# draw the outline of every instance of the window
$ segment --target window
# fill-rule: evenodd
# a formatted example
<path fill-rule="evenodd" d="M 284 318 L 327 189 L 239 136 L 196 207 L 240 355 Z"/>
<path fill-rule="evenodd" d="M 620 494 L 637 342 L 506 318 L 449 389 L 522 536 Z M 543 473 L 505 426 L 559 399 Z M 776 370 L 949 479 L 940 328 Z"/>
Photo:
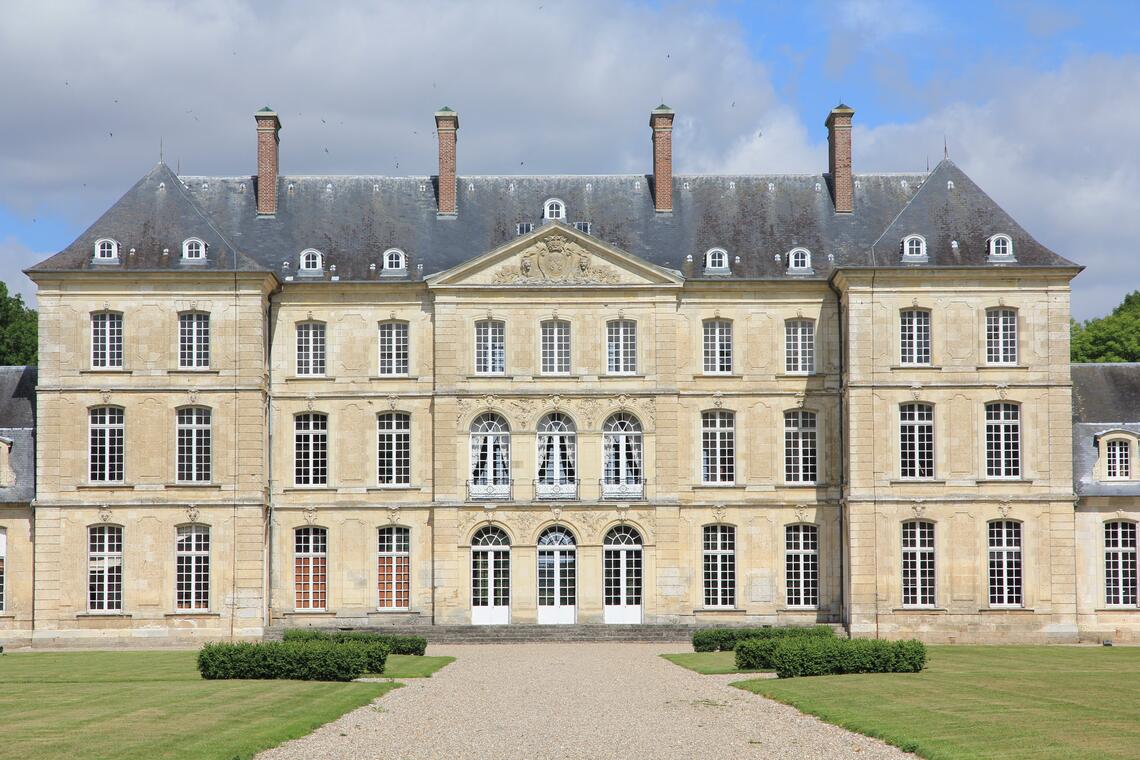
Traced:
<path fill-rule="evenodd" d="M 636 417 L 623 411 L 610 416 L 603 425 L 603 479 L 602 492 L 604 498 L 639 498 L 644 490 L 642 456 L 642 428 Z"/>
<path fill-rule="evenodd" d="M 900 406 L 900 477 L 907 479 L 917 479 L 932 478 L 934 474 L 933 462 L 934 458 L 933 409 L 932 405 L 921 403 L 908 403 Z"/>
<path fill-rule="evenodd" d="M 570 322 L 558 320 L 549 320 L 541 323 L 541 373 L 546 374 L 569 374 L 571 370 L 570 341 Z"/>
<path fill-rule="evenodd" d="M 918 235 L 911 235 L 904 238 L 902 245 L 903 254 L 905 259 L 918 260 L 923 260 L 927 258 L 926 242 L 924 238 Z"/>
<path fill-rule="evenodd" d="M 382 486 L 389 485 L 410 485 L 410 452 L 411 446 L 410 423 L 410 414 L 396 412 L 378 414 L 378 484 Z"/>
<path fill-rule="evenodd" d="M 199 261 L 204 260 L 205 256 L 206 245 L 203 241 L 192 238 L 183 242 L 183 258 L 187 260 Z"/>
<path fill-rule="evenodd" d="M 210 315 L 202 312 L 188 312 L 179 315 L 179 369 L 208 369 L 210 364 Z"/>
<path fill-rule="evenodd" d="M 211 477 L 212 440 L 211 435 L 211 410 L 203 407 L 193 407 L 176 410 L 177 442 L 177 481 L 185 483 L 194 482 L 209 482 Z"/>
<path fill-rule="evenodd" d="M 91 365 L 93 369 L 123 369 L 123 315 L 115 312 L 99 312 L 91 315 L 92 334 L 92 342 Z"/>
<path fill-rule="evenodd" d="M 786 601 L 788 607 L 817 607 L 819 602 L 818 529 L 815 525 L 797 524 L 786 526 L 785 537 Z"/>
<path fill-rule="evenodd" d="M 811 269 L 811 263 L 810 252 L 805 249 L 799 248 L 792 250 L 788 256 L 788 265 L 790 270 L 796 270 L 805 271 Z"/>
<path fill-rule="evenodd" d="M 1137 606 L 1137 527 L 1135 523 L 1123 521 L 1105 522 L 1104 544 L 1105 556 L 1105 592 L 1106 604 L 1110 606 Z"/>
<path fill-rule="evenodd" d="M 5 580 L 6 563 L 7 553 L 6 555 L 7 544 L 6 540 L 7 536 L 5 528 L 0 528 L 0 612 L 6 611 L 6 598 L 5 593 L 6 589 Z"/>
<path fill-rule="evenodd" d="M 318 322 L 302 322 L 297 325 L 296 341 L 297 375 L 302 376 L 324 376 L 326 367 L 326 328 L 324 323 Z"/>
<path fill-rule="evenodd" d="M 1021 474 L 1021 467 L 1019 407 L 1016 403 L 990 403 L 985 406 L 986 426 L 986 458 L 987 476 L 991 478 L 1019 478 Z"/>
<path fill-rule="evenodd" d="M 506 420 L 494 413 L 483 413 L 472 422 L 470 436 L 471 478 L 469 491 L 472 498 L 501 498 L 510 497 L 510 431 Z"/>
<path fill-rule="evenodd" d="M 328 428 L 327 415 L 319 413 L 306 413 L 295 416 L 295 486 L 322 486 L 327 484 L 328 468 Z"/>
<path fill-rule="evenodd" d="M 300 266 L 299 268 L 301 272 L 316 273 L 321 271 L 323 266 L 323 258 L 321 253 L 313 249 L 309 249 L 302 252 L 300 258 Z"/>
<path fill-rule="evenodd" d="M 88 557 L 88 612 L 120 612 L 122 608 L 123 574 L 123 527 L 109 525 L 89 526 Z"/>
<path fill-rule="evenodd" d="M 637 370 L 637 350 L 636 323 L 631 320 L 614 320 L 607 323 L 607 371 L 611 374 L 634 374 Z"/>
<path fill-rule="evenodd" d="M 905 310 L 901 312 L 900 335 L 900 363 L 904 365 L 929 365 L 931 361 L 931 335 L 930 312 L 925 310 Z"/>
<path fill-rule="evenodd" d="M 989 255 L 991 259 L 1011 259 L 1013 255 L 1013 245 L 1011 237 L 1002 233 L 989 238 Z"/>
<path fill-rule="evenodd" d="M 383 260 L 383 269 L 386 273 L 397 274 L 404 272 L 407 267 L 405 254 L 400 249 L 390 249 L 384 253 Z"/>
<path fill-rule="evenodd" d="M 1106 479 L 1129 479 L 1131 475 L 1131 443 L 1127 440 L 1109 440 L 1106 444 Z"/>
<path fill-rule="evenodd" d="M 181 610 L 208 610 L 210 606 L 210 528 L 201 525 L 178 526 L 176 544 L 176 609 Z"/>
<path fill-rule="evenodd" d="M 705 320 L 703 324 L 703 365 L 705 374 L 731 374 L 733 367 L 732 348 L 733 350 L 732 324 L 729 320 Z"/>
<path fill-rule="evenodd" d="M 989 564 L 989 601 L 991 606 L 1022 606 L 1022 548 L 1021 523 L 1010 520 L 991 521 L 988 526 Z"/>
<path fill-rule="evenodd" d="M 729 269 L 728 257 L 727 252 L 722 249 L 714 248 L 706 252 L 705 257 L 705 269 L 709 271 L 714 271 L 727 272 Z"/>
<path fill-rule="evenodd" d="M 533 223 L 527 222 L 523 222 L 516 225 L 516 234 L 521 236 L 522 235 L 531 233 L 533 230 Z"/>
<path fill-rule="evenodd" d="M 574 498 L 577 494 L 576 463 L 576 439 L 574 423 L 569 417 L 561 413 L 555 412 L 542 417 L 537 427 L 537 459 L 538 463 L 536 489 L 536 498 Z"/>
<path fill-rule="evenodd" d="M 565 205 L 560 199 L 549 199 L 544 204 L 544 219 L 549 220 L 564 220 L 566 215 L 565 212 Z"/>
<path fill-rule="evenodd" d="M 926 521 L 906 521 L 902 525 L 902 606 L 934 607 L 935 603 L 935 558 L 934 523 Z"/>
<path fill-rule="evenodd" d="M 726 411 L 702 412 L 702 482 L 706 484 L 730 484 L 735 482 L 734 444 L 734 413 Z"/>
<path fill-rule="evenodd" d="M 733 607 L 735 603 L 735 527 L 727 525 L 712 525 L 703 527 L 703 573 L 704 607 Z"/>
<path fill-rule="evenodd" d="M 814 374 L 814 322 L 810 320 L 797 319 L 785 321 L 785 369 L 787 374 Z"/>
<path fill-rule="evenodd" d="M 814 483 L 817 479 L 817 438 L 816 413 L 808 411 L 785 411 L 785 481 L 789 483 Z"/>
<path fill-rule="evenodd" d="M 295 609 L 320 611 L 327 609 L 327 529 L 318 527 L 304 527 L 295 529 L 294 575 L 295 587 Z"/>
<path fill-rule="evenodd" d="M 101 239 L 96 242 L 94 248 L 94 258 L 99 261 L 108 261 L 118 259 L 119 244 L 115 241 L 110 239 Z"/>
<path fill-rule="evenodd" d="M 505 372 L 505 323 L 497 320 L 485 320 L 475 323 L 475 370 L 477 374 L 501 374 Z"/>
<path fill-rule="evenodd" d="M 1011 309 L 991 309 L 986 311 L 986 348 L 987 364 L 1018 364 L 1017 312 Z"/>
<path fill-rule="evenodd" d="M 405 527 L 386 527 L 378 529 L 377 573 L 378 609 L 405 610 L 410 608 L 410 529 Z"/>
<path fill-rule="evenodd" d="M 379 345 L 379 374 L 384 376 L 393 375 L 407 375 L 409 371 L 409 325 L 404 322 L 385 322 L 380 324 L 378 341 Z"/>
<path fill-rule="evenodd" d="M 591 223 L 588 221 L 578 221 L 574 223 L 574 227 L 576 230 L 585 234 L 590 234 L 591 230 Z"/>
<path fill-rule="evenodd" d="M 118 407 L 98 407 L 90 410 L 89 415 L 89 478 L 92 483 L 109 482 L 122 482 L 124 478 L 125 445 L 124 440 L 124 410 Z"/>

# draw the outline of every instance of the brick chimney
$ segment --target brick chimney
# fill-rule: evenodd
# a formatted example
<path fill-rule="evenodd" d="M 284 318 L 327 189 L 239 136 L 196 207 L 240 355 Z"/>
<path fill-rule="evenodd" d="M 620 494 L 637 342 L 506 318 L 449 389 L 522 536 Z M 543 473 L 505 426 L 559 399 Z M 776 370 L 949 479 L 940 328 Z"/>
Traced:
<path fill-rule="evenodd" d="M 672 202 L 672 126 L 675 112 L 663 103 L 651 112 L 649 123 L 652 129 L 653 153 L 653 181 L 655 208 L 657 212 L 669 212 L 673 211 Z"/>
<path fill-rule="evenodd" d="M 457 215 L 456 150 L 457 131 L 459 127 L 458 113 L 445 105 L 441 110 L 435 113 L 436 129 L 438 137 L 439 164 L 438 175 L 438 214 L 443 215 Z"/>
<path fill-rule="evenodd" d="M 853 213 L 853 191 L 851 126 L 854 110 L 842 103 L 830 111 L 825 123 L 828 130 L 829 152 L 829 173 L 835 211 L 839 213 Z"/>
<path fill-rule="evenodd" d="M 278 160 L 279 153 L 278 149 L 279 141 L 278 133 L 281 127 L 277 114 L 268 105 L 255 113 L 257 136 L 257 214 L 262 215 L 275 215 L 277 207 L 277 183 L 279 167 Z"/>

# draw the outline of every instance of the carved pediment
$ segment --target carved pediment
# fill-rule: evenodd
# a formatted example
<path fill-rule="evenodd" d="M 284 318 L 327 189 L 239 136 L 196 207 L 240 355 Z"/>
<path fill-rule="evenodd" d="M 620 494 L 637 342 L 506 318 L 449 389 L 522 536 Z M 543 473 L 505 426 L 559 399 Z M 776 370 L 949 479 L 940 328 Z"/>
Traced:
<path fill-rule="evenodd" d="M 554 234 L 540 240 L 494 271 L 493 282 L 499 284 L 616 284 L 621 280 L 613 268 L 598 261 L 584 247 L 562 235 Z"/>

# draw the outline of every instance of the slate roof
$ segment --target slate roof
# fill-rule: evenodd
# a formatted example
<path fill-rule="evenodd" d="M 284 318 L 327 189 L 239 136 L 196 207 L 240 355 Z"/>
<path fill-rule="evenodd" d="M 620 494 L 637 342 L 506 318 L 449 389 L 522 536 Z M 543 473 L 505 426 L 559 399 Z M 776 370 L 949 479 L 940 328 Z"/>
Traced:
<path fill-rule="evenodd" d="M 14 484 L 6 487 L 0 486 L 0 503 L 28 503 L 34 498 L 35 490 L 35 393 L 37 369 L 31 366 L 0 366 L 0 437 L 11 440 L 10 464 L 15 476 Z"/>
<path fill-rule="evenodd" d="M 1118 483 L 1093 479 L 1093 473 L 1098 454 L 1095 437 L 1110 430 L 1124 430 L 1140 435 L 1140 363 L 1107 363 L 1103 364 L 1073 364 L 1071 368 L 1073 388 L 1073 442 L 1074 486 L 1079 496 L 1140 496 L 1140 481 Z"/>

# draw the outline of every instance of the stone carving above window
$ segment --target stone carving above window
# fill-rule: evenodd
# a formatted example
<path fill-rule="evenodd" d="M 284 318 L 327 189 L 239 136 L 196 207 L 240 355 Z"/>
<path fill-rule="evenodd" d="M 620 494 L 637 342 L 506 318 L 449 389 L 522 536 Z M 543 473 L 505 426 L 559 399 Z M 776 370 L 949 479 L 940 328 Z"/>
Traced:
<path fill-rule="evenodd" d="M 550 235 L 524 250 L 516 260 L 496 272 L 493 280 L 494 284 L 528 284 L 551 283 L 572 285 L 583 284 L 617 284 L 619 280 L 618 274 L 610 267 L 598 264 L 590 253 L 577 243 L 569 240 L 563 235 Z"/>

